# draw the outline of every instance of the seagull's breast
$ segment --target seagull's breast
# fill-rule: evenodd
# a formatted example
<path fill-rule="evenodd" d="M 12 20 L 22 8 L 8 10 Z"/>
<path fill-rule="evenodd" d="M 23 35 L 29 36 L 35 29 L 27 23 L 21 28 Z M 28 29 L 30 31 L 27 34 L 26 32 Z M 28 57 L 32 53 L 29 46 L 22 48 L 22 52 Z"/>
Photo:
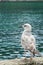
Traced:
<path fill-rule="evenodd" d="M 22 46 L 28 49 L 31 43 L 31 40 L 29 36 L 23 35 L 22 34 L 21 42 Z"/>
<path fill-rule="evenodd" d="M 24 34 L 23 32 L 22 36 L 21 41 L 22 46 L 27 49 L 31 49 L 35 48 L 34 40 L 32 35 L 29 36 Z"/>

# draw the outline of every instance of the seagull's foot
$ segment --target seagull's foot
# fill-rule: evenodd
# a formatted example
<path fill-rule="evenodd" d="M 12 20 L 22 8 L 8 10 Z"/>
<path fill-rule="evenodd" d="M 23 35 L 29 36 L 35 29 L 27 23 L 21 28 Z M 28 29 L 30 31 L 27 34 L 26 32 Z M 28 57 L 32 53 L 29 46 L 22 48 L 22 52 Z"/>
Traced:
<path fill-rule="evenodd" d="M 24 60 L 28 59 L 26 57 L 22 57 L 23 61 Z"/>
<path fill-rule="evenodd" d="M 22 57 L 22 61 L 25 62 L 27 62 L 27 58 L 26 57 Z"/>
<path fill-rule="evenodd" d="M 30 59 L 30 62 L 32 62 L 33 58 L 32 56 Z"/>

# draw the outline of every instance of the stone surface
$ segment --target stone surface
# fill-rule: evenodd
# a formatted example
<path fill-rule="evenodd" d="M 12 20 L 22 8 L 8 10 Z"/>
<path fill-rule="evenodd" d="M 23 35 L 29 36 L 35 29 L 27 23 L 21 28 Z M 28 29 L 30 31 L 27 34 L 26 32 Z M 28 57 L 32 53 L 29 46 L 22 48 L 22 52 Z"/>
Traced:
<path fill-rule="evenodd" d="M 16 59 L 8 60 L 4 60 L 0 61 L 0 65 L 43 65 L 43 57 L 37 57 L 35 58 L 26 58 Z"/>

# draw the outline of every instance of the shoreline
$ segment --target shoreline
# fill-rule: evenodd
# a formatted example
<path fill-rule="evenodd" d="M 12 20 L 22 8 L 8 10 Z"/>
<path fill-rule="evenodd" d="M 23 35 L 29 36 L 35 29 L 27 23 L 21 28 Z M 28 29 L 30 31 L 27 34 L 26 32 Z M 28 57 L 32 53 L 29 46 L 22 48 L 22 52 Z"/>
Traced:
<path fill-rule="evenodd" d="M 43 57 L 35 57 L 36 58 L 32 58 L 30 61 L 30 58 L 25 58 L 17 59 L 5 60 L 0 60 L 0 65 L 27 65 L 25 64 L 29 65 L 31 64 L 32 65 L 39 65 L 37 64 L 42 65 L 43 65 Z"/>

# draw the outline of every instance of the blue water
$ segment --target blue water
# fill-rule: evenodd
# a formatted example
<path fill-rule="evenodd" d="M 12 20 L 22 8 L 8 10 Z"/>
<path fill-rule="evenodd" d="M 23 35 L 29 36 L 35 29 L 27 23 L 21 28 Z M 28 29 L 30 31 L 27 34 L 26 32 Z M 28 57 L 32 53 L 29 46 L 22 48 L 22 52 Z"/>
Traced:
<path fill-rule="evenodd" d="M 13 13 L 0 13 L 0 59 L 10 59 L 21 58 L 23 56 L 24 50 L 21 45 L 20 41 L 21 39 L 21 35 L 23 30 L 22 26 L 24 23 L 28 23 L 32 25 L 32 35 L 33 33 L 36 39 L 36 46 L 38 50 L 39 50 L 42 55 L 43 53 L 43 15 L 40 11 L 40 13 L 35 13 L 35 11 L 29 10 L 24 11 L 26 10 L 23 11 L 23 10 L 19 12 L 17 11 Z"/>

